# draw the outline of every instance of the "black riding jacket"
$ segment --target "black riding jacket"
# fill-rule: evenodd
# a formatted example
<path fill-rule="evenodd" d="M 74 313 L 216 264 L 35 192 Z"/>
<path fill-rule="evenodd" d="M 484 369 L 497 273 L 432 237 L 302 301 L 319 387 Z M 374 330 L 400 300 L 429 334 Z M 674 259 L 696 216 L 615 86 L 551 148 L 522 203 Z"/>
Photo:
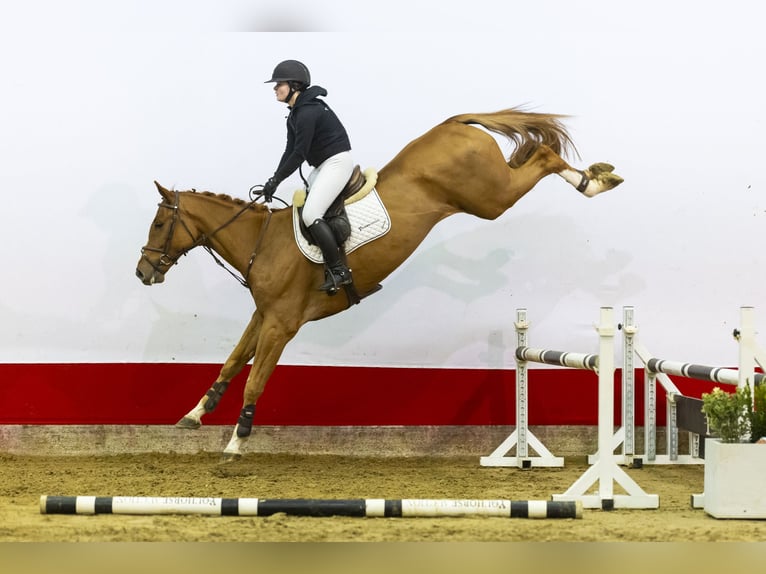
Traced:
<path fill-rule="evenodd" d="M 332 156 L 351 149 L 350 140 L 344 127 L 336 115 L 319 96 L 327 96 L 327 91 L 319 86 L 312 86 L 300 93 L 287 119 L 287 144 L 277 169 L 273 177 L 278 183 L 289 177 L 305 161 L 314 168 Z"/>

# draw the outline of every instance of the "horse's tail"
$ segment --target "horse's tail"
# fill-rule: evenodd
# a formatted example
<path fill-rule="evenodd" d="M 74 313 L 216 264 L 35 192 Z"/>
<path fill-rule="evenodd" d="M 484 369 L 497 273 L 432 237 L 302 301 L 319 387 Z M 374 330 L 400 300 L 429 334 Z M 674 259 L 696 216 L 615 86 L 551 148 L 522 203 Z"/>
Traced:
<path fill-rule="evenodd" d="M 548 146 L 559 155 L 564 155 L 572 151 L 576 154 L 576 149 L 566 128 L 560 121 L 566 115 L 525 112 L 517 108 L 513 108 L 491 113 L 465 114 L 453 116 L 442 123 L 457 122 L 467 124 L 478 124 L 490 131 L 506 136 L 514 142 L 516 147 L 508 162 L 511 167 L 517 167 L 526 162 L 539 145 L 544 144 Z"/>

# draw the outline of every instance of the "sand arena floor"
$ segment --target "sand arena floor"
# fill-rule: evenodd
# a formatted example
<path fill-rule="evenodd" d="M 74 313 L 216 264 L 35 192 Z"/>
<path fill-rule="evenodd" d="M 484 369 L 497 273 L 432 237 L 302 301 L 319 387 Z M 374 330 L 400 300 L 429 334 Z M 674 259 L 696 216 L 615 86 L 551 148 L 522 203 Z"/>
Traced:
<path fill-rule="evenodd" d="M 274 498 L 431 498 L 549 500 L 552 494 L 563 493 L 587 468 L 586 462 L 567 459 L 566 468 L 534 468 L 528 470 L 480 467 L 476 457 L 356 457 L 320 455 L 247 454 L 238 462 L 221 466 L 218 453 L 47 457 L 0 455 L 0 541 L 9 542 L 286 542 L 508 542 L 587 541 L 610 542 L 766 541 L 766 520 L 717 520 L 690 506 L 690 495 L 703 491 L 703 466 L 652 466 L 625 470 L 647 493 L 660 495 L 659 510 L 584 510 L 582 519 L 510 519 L 487 517 L 436 518 L 407 518 L 297 517 L 278 514 L 268 517 L 77 515 L 41 515 L 38 502 L 41 495 L 151 496 L 188 496 Z"/>

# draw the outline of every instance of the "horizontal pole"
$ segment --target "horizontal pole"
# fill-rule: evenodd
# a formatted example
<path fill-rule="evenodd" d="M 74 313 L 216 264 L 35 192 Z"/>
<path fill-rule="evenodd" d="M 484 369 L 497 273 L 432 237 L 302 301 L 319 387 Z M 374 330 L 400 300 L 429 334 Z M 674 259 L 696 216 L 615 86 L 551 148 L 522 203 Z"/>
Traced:
<path fill-rule="evenodd" d="M 481 516 L 515 518 L 582 518 L 582 504 L 578 501 L 523 501 L 468 499 L 354 499 L 345 500 L 323 499 L 269 499 L 247 498 L 179 497 L 144 497 L 52 496 L 42 495 L 40 499 L 40 513 L 45 514 L 81 514 L 85 515 L 106 514 L 148 515 L 159 514 L 241 516 L 269 516 L 279 513 L 296 516 L 326 517 L 331 516 L 370 517 L 448 517 Z"/>
<path fill-rule="evenodd" d="M 734 369 L 719 367 L 714 367 L 690 363 L 685 363 L 654 358 L 650 358 L 646 363 L 647 369 L 653 373 L 661 373 L 678 376 L 727 384 L 737 385 L 739 381 L 739 372 Z M 753 382 L 759 385 L 764 379 L 763 373 L 755 373 Z"/>
<path fill-rule="evenodd" d="M 594 371 L 598 370 L 599 361 L 597 354 L 589 354 L 541 349 L 526 347 L 518 347 L 515 353 L 517 360 L 556 365 Z"/>

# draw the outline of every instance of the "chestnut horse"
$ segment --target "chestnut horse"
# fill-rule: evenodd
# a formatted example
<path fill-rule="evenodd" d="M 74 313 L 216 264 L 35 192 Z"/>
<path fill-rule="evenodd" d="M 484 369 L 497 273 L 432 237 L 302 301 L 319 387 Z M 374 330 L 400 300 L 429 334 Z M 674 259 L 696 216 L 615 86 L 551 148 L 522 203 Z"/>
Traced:
<path fill-rule="evenodd" d="M 462 212 L 489 220 L 499 217 L 547 175 L 557 174 L 588 198 L 613 188 L 623 181 L 608 163 L 597 163 L 583 171 L 573 168 L 561 157 L 575 148 L 558 115 L 525 112 L 515 108 L 494 113 L 457 115 L 443 122 L 407 145 L 392 161 L 379 171 L 376 188 L 390 215 L 390 232 L 349 254 L 349 266 L 353 269 L 355 286 L 362 297 L 376 290 L 379 283 L 409 257 L 435 225 L 448 216 Z M 296 247 L 291 209 L 270 209 L 267 205 L 204 192 L 167 190 L 155 182 L 162 198 L 137 267 L 137 276 L 146 286 L 162 282 L 167 271 L 189 250 L 200 245 L 215 253 L 241 274 L 257 306 L 247 327 L 211 387 L 192 410 L 176 424 L 183 428 L 199 428 L 202 416 L 213 411 L 233 378 L 253 359 L 244 390 L 243 405 L 232 436 L 223 453 L 224 461 L 237 458 L 251 432 L 256 404 L 285 347 L 305 323 L 339 313 L 350 306 L 346 294 L 330 296 L 316 288 L 325 279 L 323 266 L 308 260 Z M 516 145 L 510 158 L 506 160 L 492 135 L 469 124 L 477 124 L 512 141 Z"/>

